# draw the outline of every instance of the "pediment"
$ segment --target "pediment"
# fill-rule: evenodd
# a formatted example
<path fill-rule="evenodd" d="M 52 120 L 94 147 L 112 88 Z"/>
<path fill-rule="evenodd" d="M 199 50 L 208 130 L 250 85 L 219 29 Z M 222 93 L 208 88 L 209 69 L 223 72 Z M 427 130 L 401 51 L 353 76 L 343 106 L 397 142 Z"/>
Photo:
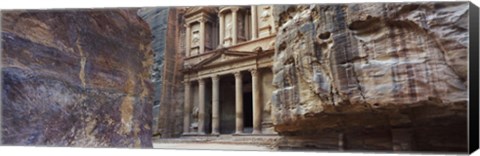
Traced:
<path fill-rule="evenodd" d="M 216 64 L 228 62 L 231 62 L 238 59 L 251 56 L 255 56 L 257 54 L 254 52 L 248 52 L 230 51 L 219 51 L 215 53 L 215 54 L 208 58 L 202 61 L 195 65 L 194 64 L 194 68 L 199 68 Z"/>

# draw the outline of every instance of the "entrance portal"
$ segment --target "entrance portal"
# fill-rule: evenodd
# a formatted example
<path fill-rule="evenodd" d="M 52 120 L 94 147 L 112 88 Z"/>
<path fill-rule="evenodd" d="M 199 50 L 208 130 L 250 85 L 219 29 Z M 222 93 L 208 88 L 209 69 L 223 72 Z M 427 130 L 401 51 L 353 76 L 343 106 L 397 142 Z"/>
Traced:
<path fill-rule="evenodd" d="M 229 76 L 225 76 L 221 77 L 220 82 L 219 102 L 220 108 L 220 130 L 219 130 L 221 134 L 233 134 L 235 131 L 235 80 L 233 75 L 227 75 Z"/>
<path fill-rule="evenodd" d="M 243 95 L 243 115 L 244 133 L 251 133 L 253 130 L 253 116 L 252 99 L 252 92 L 244 92 Z"/>

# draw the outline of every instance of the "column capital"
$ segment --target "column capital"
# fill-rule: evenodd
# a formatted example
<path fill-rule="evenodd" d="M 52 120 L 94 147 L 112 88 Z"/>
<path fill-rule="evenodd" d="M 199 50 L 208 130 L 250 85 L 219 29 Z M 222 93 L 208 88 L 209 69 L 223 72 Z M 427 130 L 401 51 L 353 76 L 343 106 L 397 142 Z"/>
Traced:
<path fill-rule="evenodd" d="M 197 20 L 198 22 L 203 23 L 207 22 L 208 20 L 204 18 L 201 18 Z"/>
<path fill-rule="evenodd" d="M 257 69 L 249 69 L 250 73 L 251 71 L 252 76 L 255 75 L 257 75 L 258 71 Z"/>
<path fill-rule="evenodd" d="M 218 81 L 219 80 L 219 76 L 218 75 L 214 75 L 211 77 L 213 81 Z"/>
<path fill-rule="evenodd" d="M 238 71 L 234 72 L 235 79 L 236 78 L 241 78 L 242 74 L 241 76 L 241 71 Z"/>
<path fill-rule="evenodd" d="M 190 85 L 191 83 L 191 81 L 187 80 L 186 80 L 182 82 L 186 85 Z"/>
<path fill-rule="evenodd" d="M 239 11 L 240 8 L 236 7 L 229 9 L 233 12 L 231 13 L 237 13 L 235 12 Z"/>
<path fill-rule="evenodd" d="M 205 80 L 203 78 L 199 78 L 201 79 L 198 79 L 198 83 L 201 85 L 204 85 L 205 84 Z"/>

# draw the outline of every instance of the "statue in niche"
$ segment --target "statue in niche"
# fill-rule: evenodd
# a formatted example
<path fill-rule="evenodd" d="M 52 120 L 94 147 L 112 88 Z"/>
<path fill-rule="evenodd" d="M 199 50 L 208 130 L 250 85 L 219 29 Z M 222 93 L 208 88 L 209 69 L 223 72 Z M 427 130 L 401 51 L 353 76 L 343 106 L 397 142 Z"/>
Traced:
<path fill-rule="evenodd" d="M 265 6 L 264 8 L 263 6 L 263 11 L 260 17 L 262 21 L 267 21 L 270 16 L 269 11 L 268 11 L 270 8 L 270 6 Z"/>
<path fill-rule="evenodd" d="M 243 21 L 242 18 L 237 18 L 237 22 L 238 26 L 237 34 L 239 34 L 239 36 L 244 37 L 242 32 L 245 31 L 242 29 L 244 29 L 243 25 Z"/>
<path fill-rule="evenodd" d="M 264 10 L 261 15 L 260 17 L 263 22 L 264 20 L 264 22 L 268 20 L 269 16 L 270 18 L 269 11 L 268 10 Z"/>
<path fill-rule="evenodd" d="M 199 33 L 199 31 L 194 31 L 196 32 L 193 32 L 191 43 L 192 43 L 192 46 L 196 46 L 199 45 L 200 38 Z"/>
<path fill-rule="evenodd" d="M 269 102 L 268 100 L 265 106 L 264 104 L 264 112 L 267 112 L 265 113 L 270 114 L 271 110 L 271 106 L 272 104 L 270 99 Z"/>
<path fill-rule="evenodd" d="M 231 37 L 232 25 L 229 21 L 226 25 L 225 34 L 225 36 L 226 38 Z"/>
<path fill-rule="evenodd" d="M 192 115 L 193 122 L 191 124 L 191 128 L 196 129 L 198 128 L 198 120 L 199 108 L 195 106 L 194 106 L 193 110 L 191 115 Z"/>
<path fill-rule="evenodd" d="M 232 18 L 232 14 L 227 14 L 225 17 L 225 38 L 233 37 L 232 36 L 232 28 L 233 30 L 232 26 L 233 28 L 232 22 L 233 24 Z"/>

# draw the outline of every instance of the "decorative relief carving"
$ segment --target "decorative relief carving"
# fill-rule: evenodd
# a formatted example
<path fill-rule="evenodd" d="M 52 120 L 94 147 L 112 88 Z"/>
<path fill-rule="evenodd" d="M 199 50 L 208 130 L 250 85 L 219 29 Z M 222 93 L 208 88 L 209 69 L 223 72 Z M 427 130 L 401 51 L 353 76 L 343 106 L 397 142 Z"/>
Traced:
<path fill-rule="evenodd" d="M 196 106 L 194 106 L 191 113 L 192 119 L 193 122 L 191 123 L 190 128 L 196 129 L 197 127 L 198 129 L 198 122 L 199 108 Z"/>
<path fill-rule="evenodd" d="M 244 25 L 243 16 L 240 14 L 238 14 L 237 17 L 237 33 L 238 35 L 236 36 L 243 37 L 244 37 L 244 32 L 243 34 L 244 30 Z"/>
<path fill-rule="evenodd" d="M 231 37 L 232 31 L 231 33 L 233 25 L 232 24 L 232 15 L 230 14 L 226 14 L 225 17 L 225 38 L 227 38 Z"/>
<path fill-rule="evenodd" d="M 193 46 L 199 45 L 200 43 L 199 44 L 200 40 L 200 36 L 199 31 L 195 31 L 194 33 L 193 31 L 192 38 L 191 42 Z"/>
<path fill-rule="evenodd" d="M 268 21 L 268 19 L 270 16 L 270 15 L 268 10 L 264 10 L 261 15 L 260 17 L 261 21 L 265 21 L 263 22 Z"/>
<path fill-rule="evenodd" d="M 268 21 L 269 17 L 270 17 L 270 13 L 269 12 L 270 6 L 266 6 L 262 8 L 264 9 L 263 10 L 260 16 L 261 21 Z"/>
<path fill-rule="evenodd" d="M 200 45 L 200 24 L 198 23 L 196 23 L 191 26 L 192 31 L 191 29 L 191 40 L 190 38 L 191 47 L 195 47 Z"/>

